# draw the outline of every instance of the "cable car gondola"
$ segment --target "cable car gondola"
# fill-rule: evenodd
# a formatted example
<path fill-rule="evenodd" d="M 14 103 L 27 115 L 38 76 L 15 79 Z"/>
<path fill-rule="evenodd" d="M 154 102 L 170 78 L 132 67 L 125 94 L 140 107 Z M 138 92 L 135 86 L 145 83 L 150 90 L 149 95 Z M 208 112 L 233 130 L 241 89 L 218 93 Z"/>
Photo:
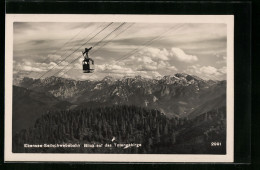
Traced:
<path fill-rule="evenodd" d="M 82 62 L 83 69 L 83 73 L 93 73 L 94 71 L 94 60 L 88 57 L 88 52 L 93 48 L 92 47 L 88 48 L 85 48 L 85 50 L 83 53 L 82 51 L 83 57 L 85 53 L 85 57 L 83 61 Z M 90 62 L 91 60 L 91 64 Z"/>
<path fill-rule="evenodd" d="M 85 60 L 82 61 L 83 69 L 83 73 L 93 73 L 94 71 L 94 64 L 90 64 L 90 62 L 88 62 Z"/>

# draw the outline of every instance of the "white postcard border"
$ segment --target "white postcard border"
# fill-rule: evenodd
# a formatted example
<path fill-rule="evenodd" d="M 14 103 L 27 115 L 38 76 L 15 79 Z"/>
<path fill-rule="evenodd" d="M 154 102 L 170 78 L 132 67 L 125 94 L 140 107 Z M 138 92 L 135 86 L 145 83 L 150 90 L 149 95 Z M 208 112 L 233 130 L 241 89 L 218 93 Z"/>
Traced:
<path fill-rule="evenodd" d="M 50 14 L 6 14 L 5 43 L 6 41 L 5 52 L 5 132 L 4 155 L 5 162 L 26 161 L 32 162 L 35 161 L 40 162 L 44 161 L 57 162 L 233 162 L 234 152 L 234 16 L 232 15 L 84 15 L 66 14 L 62 15 Z M 76 154 L 66 153 L 62 154 L 44 153 L 12 153 L 12 93 L 13 71 L 13 22 L 129 22 L 158 23 L 223 23 L 227 24 L 227 132 L 226 155 L 188 154 L 92 154 Z"/>

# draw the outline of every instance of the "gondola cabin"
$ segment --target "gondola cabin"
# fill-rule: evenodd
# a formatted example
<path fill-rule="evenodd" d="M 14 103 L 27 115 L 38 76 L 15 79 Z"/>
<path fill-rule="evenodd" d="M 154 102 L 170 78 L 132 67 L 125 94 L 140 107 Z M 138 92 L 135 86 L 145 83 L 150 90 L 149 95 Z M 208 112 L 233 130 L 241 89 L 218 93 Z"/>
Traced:
<path fill-rule="evenodd" d="M 91 64 L 91 63 L 84 60 L 82 62 L 83 69 L 83 73 L 93 73 L 94 71 L 94 64 Z"/>

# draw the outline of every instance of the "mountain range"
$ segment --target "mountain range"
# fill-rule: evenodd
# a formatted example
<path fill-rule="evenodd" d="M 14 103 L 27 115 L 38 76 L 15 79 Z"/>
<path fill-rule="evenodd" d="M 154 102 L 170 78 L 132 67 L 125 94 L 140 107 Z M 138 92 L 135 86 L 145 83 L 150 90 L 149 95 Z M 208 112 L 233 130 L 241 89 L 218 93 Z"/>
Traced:
<path fill-rule="evenodd" d="M 14 80 L 15 84 L 13 92 L 14 123 L 23 121 L 22 125 L 17 125 L 16 129 L 26 128 L 30 125 L 46 110 L 69 109 L 80 109 L 92 107 L 119 105 L 133 105 L 152 109 L 156 109 L 163 113 L 168 117 L 186 117 L 190 119 L 193 119 L 203 113 L 221 107 L 226 106 L 226 81 L 204 80 L 196 76 L 190 75 L 183 73 L 179 73 L 171 76 L 158 77 L 155 79 L 150 79 L 139 76 L 131 77 L 125 77 L 118 79 L 108 76 L 101 80 L 93 81 L 88 80 L 84 81 L 75 80 L 58 77 L 48 77 L 44 79 L 34 79 L 26 77 L 21 80 Z M 32 109 L 36 112 L 31 112 Z"/>

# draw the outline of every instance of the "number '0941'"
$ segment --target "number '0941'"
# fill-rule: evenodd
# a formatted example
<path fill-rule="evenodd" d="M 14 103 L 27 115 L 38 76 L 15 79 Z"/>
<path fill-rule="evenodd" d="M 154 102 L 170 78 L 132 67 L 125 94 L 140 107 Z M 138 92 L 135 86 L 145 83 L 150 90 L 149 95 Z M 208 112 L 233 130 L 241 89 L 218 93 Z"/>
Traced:
<path fill-rule="evenodd" d="M 221 142 L 211 142 L 211 146 L 221 146 Z"/>

